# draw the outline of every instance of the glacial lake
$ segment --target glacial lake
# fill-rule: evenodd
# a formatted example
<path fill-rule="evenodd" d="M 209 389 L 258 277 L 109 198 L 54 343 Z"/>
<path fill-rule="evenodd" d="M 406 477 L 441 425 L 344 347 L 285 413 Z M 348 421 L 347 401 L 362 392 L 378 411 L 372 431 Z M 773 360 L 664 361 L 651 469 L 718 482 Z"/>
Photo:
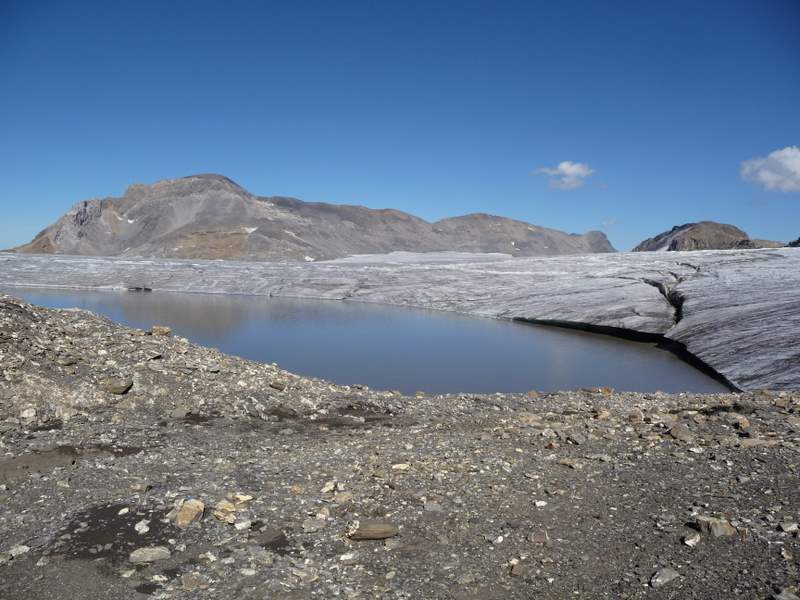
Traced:
<path fill-rule="evenodd" d="M 343 384 L 364 384 L 376 389 L 389 389 L 411 394 L 418 390 L 433 393 L 470 392 L 474 393 L 548 391 L 604 386 L 627 391 L 726 392 L 725 386 L 668 352 L 649 344 L 578 331 L 430 311 L 349 302 L 284 299 L 262 297 L 141 292 L 113 292 L 9 288 L 4 291 L 38 305 L 57 308 L 81 307 L 135 328 L 148 329 L 153 325 L 168 325 L 178 335 L 200 344 L 216 347 L 229 354 L 275 364 L 290 371 Z"/>

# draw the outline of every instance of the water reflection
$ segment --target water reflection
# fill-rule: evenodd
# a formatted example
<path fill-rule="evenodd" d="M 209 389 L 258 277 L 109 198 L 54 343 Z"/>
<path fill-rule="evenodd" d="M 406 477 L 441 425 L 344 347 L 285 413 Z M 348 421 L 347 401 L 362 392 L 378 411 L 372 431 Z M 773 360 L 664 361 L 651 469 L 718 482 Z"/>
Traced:
<path fill-rule="evenodd" d="M 132 326 L 146 329 L 155 324 L 170 325 L 177 334 L 249 359 L 276 363 L 292 371 L 346 384 L 363 383 L 375 388 L 435 392 L 512 392 L 606 386 L 622 390 L 720 392 L 726 388 L 669 353 L 649 345 L 587 333 L 425 311 L 353 303 L 279 299 L 244 296 L 121 292 L 91 292 L 14 288 L 7 292 L 44 306 L 85 308 Z"/>

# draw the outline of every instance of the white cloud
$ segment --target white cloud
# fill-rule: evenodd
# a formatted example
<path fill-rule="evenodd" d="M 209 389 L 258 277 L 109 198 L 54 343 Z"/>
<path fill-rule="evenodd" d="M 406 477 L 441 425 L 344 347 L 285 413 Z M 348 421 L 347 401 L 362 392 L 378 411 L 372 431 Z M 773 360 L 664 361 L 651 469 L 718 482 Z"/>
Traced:
<path fill-rule="evenodd" d="M 787 192 L 800 191 L 800 147 L 794 146 L 788 146 L 782 149 L 774 151 L 765 157 L 757 157 L 743 162 L 741 168 L 741 177 L 745 180 L 755 183 L 768 190 L 777 190 Z"/>
<path fill-rule="evenodd" d="M 568 161 L 561 161 L 556 168 L 544 167 L 536 170 L 533 174 L 541 174 L 549 176 L 550 186 L 566 190 L 571 189 L 575 189 L 583 186 L 587 177 L 596 172 L 587 164 Z"/>
<path fill-rule="evenodd" d="M 606 218 L 608 219 L 604 219 L 601 223 L 603 228 L 607 230 L 613 228 L 617 223 L 617 219 L 615 218 Z"/>

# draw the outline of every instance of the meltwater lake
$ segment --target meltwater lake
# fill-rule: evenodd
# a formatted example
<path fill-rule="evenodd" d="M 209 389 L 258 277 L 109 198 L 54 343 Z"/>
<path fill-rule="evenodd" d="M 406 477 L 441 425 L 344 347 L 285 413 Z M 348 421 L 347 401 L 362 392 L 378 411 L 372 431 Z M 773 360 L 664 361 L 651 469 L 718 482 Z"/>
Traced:
<path fill-rule="evenodd" d="M 6 288 L 5 292 L 35 304 L 56 308 L 75 307 L 90 310 L 129 326 L 146 329 L 154 325 L 168 325 L 178 335 L 236 356 L 271 363 L 298 374 L 326 379 L 341 384 L 364 384 L 377 389 L 399 390 L 407 395 L 421 390 L 429 393 L 550 391 L 602 386 L 628 391 L 703 392 L 727 392 L 725 386 L 668 352 L 649 344 L 578 331 L 437 312 L 351 302 L 284 299 L 251 296 L 58 290 L 35 288 Z"/>

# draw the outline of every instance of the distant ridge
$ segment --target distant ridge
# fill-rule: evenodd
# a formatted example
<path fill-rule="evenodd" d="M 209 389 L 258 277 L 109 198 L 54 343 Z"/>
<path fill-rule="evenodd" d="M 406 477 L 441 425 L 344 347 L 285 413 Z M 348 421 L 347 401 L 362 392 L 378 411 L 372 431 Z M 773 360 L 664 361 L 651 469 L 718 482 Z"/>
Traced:
<path fill-rule="evenodd" d="M 653 251 L 682 251 L 743 248 L 780 247 L 784 244 L 767 240 L 755 240 L 750 238 L 746 232 L 732 225 L 719 223 L 712 221 L 704 221 L 696 223 L 690 223 L 676 226 L 642 242 L 633 249 L 634 252 Z"/>
<path fill-rule="evenodd" d="M 440 251 L 497 252 L 520 256 L 579 254 L 616 251 L 603 233 L 570 234 L 507 218 L 485 214 L 471 214 L 430 223 L 403 211 L 301 201 L 291 197 L 256 197 L 228 177 L 215 174 L 200 174 L 146 185 L 134 184 L 127 189 L 123 197 L 86 200 L 75 205 L 59 220 L 42 231 L 29 243 L 14 249 L 18 252 L 90 255 L 283 261 L 324 260 L 352 255 L 407 251 L 423 252 Z"/>

